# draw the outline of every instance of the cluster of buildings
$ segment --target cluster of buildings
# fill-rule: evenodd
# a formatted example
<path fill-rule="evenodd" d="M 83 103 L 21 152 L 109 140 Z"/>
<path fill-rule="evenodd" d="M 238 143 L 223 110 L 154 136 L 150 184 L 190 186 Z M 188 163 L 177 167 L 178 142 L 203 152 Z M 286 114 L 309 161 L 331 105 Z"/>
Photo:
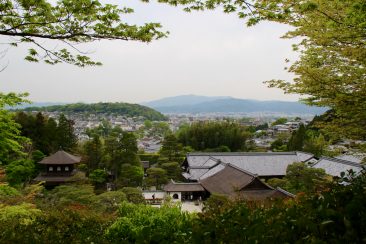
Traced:
<path fill-rule="evenodd" d="M 74 122 L 74 131 L 79 140 L 84 140 L 89 138 L 85 133 L 86 129 L 92 129 L 99 126 L 102 121 L 108 121 L 113 127 L 118 126 L 116 127 L 121 127 L 125 131 L 135 131 L 142 127 L 144 123 L 145 118 L 141 116 L 135 117 L 128 117 L 124 116 L 105 113 L 100 113 L 96 114 L 92 113 L 71 113 L 67 114 L 68 119 L 75 121 Z M 53 118 L 57 120 L 61 112 L 44 112 L 48 117 Z"/>
<path fill-rule="evenodd" d="M 316 158 L 313 154 L 296 151 L 294 152 L 267 152 L 263 153 L 251 152 L 215 152 L 205 153 L 199 152 L 187 154 L 182 166 L 184 182 L 176 182 L 172 180 L 164 186 L 162 191 L 144 191 L 143 194 L 147 201 L 153 203 L 159 203 L 169 195 L 173 200 L 190 203 L 195 202 L 200 203 L 213 194 L 218 194 L 226 196 L 230 198 L 239 198 L 248 201 L 261 201 L 280 198 L 282 199 L 296 197 L 291 193 L 279 188 L 274 188 L 267 184 L 267 180 L 274 178 L 283 178 L 286 174 L 286 170 L 289 165 L 295 162 L 302 162 L 313 168 L 324 169 L 327 174 L 336 177 L 340 177 L 343 173 L 352 172 L 358 175 L 363 168 L 362 161 L 365 155 L 344 155 L 334 158 L 326 157 Z M 81 161 L 80 157 L 72 155 L 62 150 L 44 159 L 38 163 L 44 166 L 44 170 L 33 180 L 36 182 L 44 181 L 47 186 L 51 187 L 78 179 L 73 178 L 76 172 L 75 165 Z M 144 161 L 144 168 L 149 167 L 149 163 Z"/>
<path fill-rule="evenodd" d="M 327 174 L 336 177 L 340 177 L 342 172 L 346 173 L 351 171 L 356 174 L 360 173 L 363 168 L 361 161 L 361 157 L 357 157 L 350 155 L 344 155 L 337 158 L 324 157 L 316 158 L 313 154 L 302 152 L 266 152 L 264 153 L 250 152 L 221 153 L 188 153 L 183 164 L 183 176 L 188 183 L 182 183 L 170 182 L 164 189 L 173 199 L 186 200 L 204 199 L 211 194 L 218 194 L 225 195 L 229 197 L 240 197 L 249 200 L 264 200 L 270 198 L 283 198 L 294 197 L 291 193 L 279 188 L 275 189 L 265 183 L 268 179 L 277 178 L 283 178 L 286 174 L 286 170 L 289 165 L 295 162 L 301 162 L 305 163 L 310 167 L 324 169 Z"/>

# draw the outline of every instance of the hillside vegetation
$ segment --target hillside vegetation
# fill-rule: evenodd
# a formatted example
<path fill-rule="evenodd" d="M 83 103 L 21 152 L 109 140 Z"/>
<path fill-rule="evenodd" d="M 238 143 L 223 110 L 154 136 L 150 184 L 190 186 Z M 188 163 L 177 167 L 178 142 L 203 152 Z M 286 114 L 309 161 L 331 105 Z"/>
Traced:
<path fill-rule="evenodd" d="M 92 104 L 78 103 L 74 103 L 76 104 L 57 105 L 42 107 L 29 107 L 22 110 L 27 111 L 43 111 L 54 112 L 59 111 L 57 112 L 72 113 L 103 113 L 116 114 L 120 115 L 133 117 L 134 116 L 141 116 L 147 119 L 152 120 L 166 120 L 165 116 L 159 112 L 153 109 L 143 106 L 137 104 L 121 103 L 96 103 Z"/>

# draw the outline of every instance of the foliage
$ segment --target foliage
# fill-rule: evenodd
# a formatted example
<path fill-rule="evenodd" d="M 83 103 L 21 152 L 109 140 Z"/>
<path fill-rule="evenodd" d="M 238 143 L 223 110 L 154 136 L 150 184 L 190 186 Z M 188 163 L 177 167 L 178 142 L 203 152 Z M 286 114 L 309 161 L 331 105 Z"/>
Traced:
<path fill-rule="evenodd" d="M 60 147 L 64 150 L 70 151 L 71 150 L 76 146 L 77 142 L 77 138 L 75 134 L 74 135 L 74 130 L 73 125 L 74 127 L 74 121 L 67 119 L 65 115 L 60 113 L 57 130 L 56 136 L 57 134 L 57 140 L 59 144 Z"/>
<path fill-rule="evenodd" d="M 247 131 L 247 128 L 236 123 L 228 122 L 197 122 L 199 123 L 194 123 L 190 126 L 186 126 L 181 128 L 178 132 L 178 140 L 185 146 L 191 146 L 194 150 L 201 151 L 208 149 L 219 148 L 220 146 L 224 146 L 228 147 L 232 151 L 241 151 L 246 150 L 246 141 L 251 137 L 251 133 Z"/>
<path fill-rule="evenodd" d="M 176 162 L 167 162 L 169 163 L 165 163 L 161 164 L 161 168 L 165 170 L 166 170 L 166 176 L 168 179 L 179 180 L 183 177 L 181 177 L 182 170 L 180 166 L 180 163 Z"/>
<path fill-rule="evenodd" d="M 56 105 L 44 107 L 29 107 L 22 110 L 27 111 L 37 111 L 62 112 L 67 114 L 70 113 L 93 113 L 100 114 L 105 113 L 125 116 L 134 117 L 141 116 L 147 119 L 154 120 L 166 120 L 167 118 L 159 112 L 155 110 L 142 105 L 125 103 L 98 103 L 90 104 L 78 103 L 74 103 L 76 104 Z"/>
<path fill-rule="evenodd" d="M 94 170 L 89 174 L 89 178 L 93 183 L 98 185 L 101 184 L 105 183 L 108 175 L 106 171 L 101 169 L 97 169 L 95 170 Z"/>
<path fill-rule="evenodd" d="M 365 231 L 366 207 L 363 203 L 366 197 L 365 192 L 366 177 L 365 172 L 360 176 L 350 180 L 345 179 L 331 183 L 326 190 L 319 194 L 300 196 L 295 201 L 281 202 L 276 202 L 267 207 L 261 206 L 252 206 L 248 203 L 238 202 L 230 202 L 221 206 L 220 211 L 205 211 L 196 222 L 193 231 L 193 238 L 192 242 L 199 243 L 272 243 L 275 239 L 275 243 L 357 243 L 362 242 L 366 233 Z M 345 185 L 340 183 L 345 180 L 353 183 Z"/>
<path fill-rule="evenodd" d="M 144 198 L 140 189 L 132 187 L 125 187 L 120 190 L 125 194 L 128 201 L 129 202 L 137 204 L 140 204 L 145 202 Z"/>
<path fill-rule="evenodd" d="M 288 139 L 288 135 L 284 133 L 282 133 L 278 135 L 276 140 L 272 142 L 270 148 L 274 151 L 287 151 L 288 149 L 287 150 Z"/>
<path fill-rule="evenodd" d="M 28 95 L 26 94 L 18 94 L 12 93 L 6 94 L 0 93 L 0 164 L 6 164 L 12 160 L 24 156 L 23 151 L 23 145 L 29 141 L 26 138 L 22 136 L 20 132 L 20 128 L 19 124 L 15 122 L 13 118 L 13 114 L 7 110 L 7 106 L 14 106 L 27 101 L 23 99 Z"/>
<path fill-rule="evenodd" d="M 168 182 L 167 173 L 168 172 L 164 169 L 156 167 L 157 168 L 151 168 L 147 169 L 147 175 L 146 179 L 145 179 L 148 186 L 156 186 L 157 189 L 160 189 L 162 185 Z"/>
<path fill-rule="evenodd" d="M 93 205 L 100 211 L 107 212 L 113 212 L 117 210 L 120 205 L 123 201 L 127 201 L 126 195 L 123 191 L 119 190 L 117 191 L 108 191 L 94 197 L 93 201 L 94 201 Z"/>
<path fill-rule="evenodd" d="M 35 162 L 40 162 L 45 156 L 43 152 L 39 150 L 36 150 L 32 152 L 32 160 Z"/>
<path fill-rule="evenodd" d="M 288 121 L 287 118 L 279 118 L 274 122 L 273 121 L 272 126 L 283 124 L 284 124 Z"/>
<path fill-rule="evenodd" d="M 112 133 L 113 129 L 112 124 L 107 120 L 103 118 L 99 125 L 96 127 L 91 129 L 89 128 L 86 129 L 86 134 L 91 138 L 95 138 L 93 139 L 100 137 L 100 138 L 104 138 L 108 136 Z"/>
<path fill-rule="evenodd" d="M 103 166 L 102 163 L 104 150 L 104 146 L 102 142 L 102 141 L 98 135 L 94 135 L 92 139 L 85 142 L 83 146 L 83 151 L 86 156 L 85 160 L 83 160 L 87 163 L 89 171 L 90 170 L 94 170 L 99 168 Z"/>
<path fill-rule="evenodd" d="M 299 162 L 299 163 L 295 162 L 287 167 L 286 176 L 282 179 L 272 179 L 268 180 L 268 184 L 274 187 L 280 187 L 292 193 L 304 192 L 308 194 L 314 194 L 323 190 L 325 186 L 330 182 L 324 170 L 323 169 L 313 168 L 308 166 L 304 163 Z"/>
<path fill-rule="evenodd" d="M 107 235 L 108 239 L 115 243 L 183 243 L 187 241 L 187 233 L 189 233 L 192 218 L 188 213 L 182 212 L 180 208 L 175 206 L 163 206 L 160 208 L 156 208 L 146 205 L 135 205 L 123 202 L 119 210 L 119 217 L 115 223 L 107 230 Z"/>
<path fill-rule="evenodd" d="M 8 202 L 21 195 L 21 193 L 16 189 L 8 185 L 2 184 L 0 184 L 0 204 L 4 204 Z"/>
<path fill-rule="evenodd" d="M 288 150 L 291 151 L 299 151 L 303 150 L 304 143 L 306 135 L 306 129 L 304 125 L 302 124 L 300 124 L 300 126 L 297 131 L 294 131 L 291 136 L 287 145 Z"/>
<path fill-rule="evenodd" d="M 149 161 L 150 165 L 155 164 L 157 163 L 160 155 L 158 154 L 151 154 L 145 153 L 143 154 L 138 154 L 139 157 L 141 161 Z"/>
<path fill-rule="evenodd" d="M 144 171 L 141 165 L 139 166 L 134 166 L 129 164 L 125 164 L 121 166 L 121 172 L 118 181 L 118 185 L 125 186 L 135 187 L 143 185 L 142 184 L 143 177 L 144 175 Z"/>
<path fill-rule="evenodd" d="M 264 124 L 259 125 L 255 127 L 255 131 L 261 130 L 265 130 L 269 128 L 268 123 L 264 123 Z"/>
<path fill-rule="evenodd" d="M 35 208 L 34 209 L 34 205 L 27 203 L 22 204 L 13 206 L 5 206 L 0 203 L 0 230 L 1 228 L 0 237 L 0 243 L 11 243 L 10 239 L 11 240 L 17 235 L 16 229 L 21 229 L 28 226 L 33 224 L 41 213 L 41 211 Z"/>
<path fill-rule="evenodd" d="M 323 155 L 324 155 L 326 147 L 328 146 L 328 142 L 327 142 L 322 134 L 318 134 L 311 131 L 310 130 L 307 134 L 307 138 L 304 144 L 304 146 L 303 150 L 307 152 L 313 153 L 315 156 L 319 157 Z"/>
<path fill-rule="evenodd" d="M 74 121 L 67 119 L 62 113 L 59 117 L 59 121 L 58 125 L 54 119 L 45 117 L 42 113 L 37 113 L 36 116 L 22 112 L 18 112 L 15 117 L 15 121 L 21 125 L 21 135 L 30 138 L 32 142 L 33 150 L 37 150 L 48 155 L 60 149 L 69 150 L 73 149 L 76 145 L 77 139 L 74 133 L 74 127 L 73 129 Z"/>
<path fill-rule="evenodd" d="M 5 210 L 8 216 L 5 220 L 0 218 L 0 242 L 3 243 L 83 243 L 87 242 L 100 243 L 108 243 L 102 232 L 110 225 L 111 217 L 92 212 L 88 212 L 78 209 L 70 209 L 46 210 L 42 211 L 34 208 L 34 205 L 26 204 L 21 205 L 0 208 L 0 212 Z M 13 213 L 10 216 L 9 212 Z"/>
<path fill-rule="evenodd" d="M 34 175 L 35 171 L 35 166 L 33 161 L 28 159 L 19 159 L 21 160 L 14 161 L 10 163 L 6 166 L 6 180 L 12 185 L 18 185 L 24 182 L 29 181 L 31 180 Z"/>
<path fill-rule="evenodd" d="M 182 160 L 184 157 L 182 151 L 183 153 L 183 148 L 182 144 L 179 143 L 177 137 L 173 134 L 169 134 L 165 136 L 163 142 L 162 141 L 162 146 L 160 150 L 160 156 L 163 157 L 167 158 L 167 160 L 171 162 L 174 161 L 182 161 Z"/>
<path fill-rule="evenodd" d="M 56 187 L 50 191 L 46 193 L 45 203 L 50 206 L 61 207 L 65 207 L 75 205 L 82 205 L 87 206 L 93 203 L 93 197 L 95 196 L 94 191 L 94 187 L 91 185 L 69 184 L 71 185 L 61 185 Z"/>
<path fill-rule="evenodd" d="M 115 175 L 117 180 L 122 172 L 122 167 L 124 164 L 128 164 L 132 166 L 141 166 L 139 158 L 137 155 L 138 150 L 137 145 L 137 141 L 135 135 L 132 133 L 122 131 L 119 127 L 114 127 L 112 134 L 105 139 L 105 148 L 104 152 L 105 152 L 104 158 L 107 166 Z"/>
<path fill-rule="evenodd" d="M 129 40 L 147 42 L 164 37 L 167 35 L 160 31 L 160 24 L 154 23 L 147 23 L 141 26 L 131 25 L 122 21 L 126 15 L 132 13 L 134 9 L 126 8 L 120 8 L 116 5 L 102 3 L 97 0 L 84 0 L 76 1 L 72 0 L 50 1 L 46 0 L 36 1 L 7 0 L 2 2 L 0 8 L 2 17 L 0 21 L 1 30 L 0 35 L 12 37 L 10 41 L 9 45 L 15 47 L 22 43 L 27 43 L 32 45 L 25 60 L 32 62 L 38 62 L 42 60 L 46 63 L 51 64 L 55 64 L 63 62 L 83 67 L 89 65 L 101 65 L 101 63 L 92 60 L 83 52 L 77 48 L 77 44 L 91 42 L 99 40 Z M 58 43 L 60 46 L 56 48 L 51 48 L 42 41 L 46 39 L 51 40 Z"/>
<path fill-rule="evenodd" d="M 366 32 L 364 26 L 366 18 L 366 3 L 362 0 L 349 0 L 345 1 L 335 0 L 324 0 L 316 2 L 308 1 L 292 5 L 285 1 L 279 1 L 273 7 L 271 11 L 286 12 L 282 19 L 275 17 L 274 20 L 286 23 L 294 26 L 295 30 L 288 32 L 286 38 L 295 38 L 301 36 L 303 40 L 294 47 L 300 52 L 300 59 L 292 64 L 288 71 L 295 73 L 296 77 L 292 82 L 273 80 L 269 84 L 283 89 L 286 93 L 295 93 L 308 96 L 304 100 L 309 104 L 319 106 L 326 106 L 332 108 L 335 116 L 331 122 L 319 125 L 328 131 L 338 132 L 345 136 L 357 138 L 365 138 L 365 122 L 366 114 L 364 109 L 366 104 L 364 99 L 365 93 L 365 68 L 366 52 L 364 36 Z"/>

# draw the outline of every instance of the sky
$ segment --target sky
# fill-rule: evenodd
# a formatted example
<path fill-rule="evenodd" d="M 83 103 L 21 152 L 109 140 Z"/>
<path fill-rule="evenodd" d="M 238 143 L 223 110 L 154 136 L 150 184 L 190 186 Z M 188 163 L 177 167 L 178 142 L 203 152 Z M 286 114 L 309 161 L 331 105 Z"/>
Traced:
<path fill-rule="evenodd" d="M 163 25 L 163 29 L 170 32 L 169 37 L 148 44 L 129 41 L 101 41 L 79 46 L 78 48 L 91 53 L 91 57 L 103 63 L 101 67 L 78 68 L 68 64 L 49 65 L 41 63 L 30 63 L 23 60 L 27 53 L 26 45 L 9 49 L 0 61 L 1 66 L 7 66 L 0 74 L 0 92 L 28 92 L 30 100 L 37 102 L 122 102 L 139 103 L 172 96 L 192 94 L 210 96 L 229 96 L 246 99 L 297 101 L 299 96 L 285 94 L 279 89 L 269 88 L 262 82 L 271 79 L 280 79 L 291 80 L 293 75 L 284 70 L 286 57 L 293 61 L 297 57 L 290 47 L 294 41 L 280 38 L 290 27 L 273 23 L 262 23 L 253 27 L 246 27 L 245 22 L 233 14 L 223 14 L 220 10 L 186 13 L 180 8 L 154 3 L 144 3 L 134 0 L 123 1 L 125 6 L 134 8 L 135 12 L 126 20 L 131 23 L 159 22 Z M 46 45 L 56 46 L 58 43 L 45 41 Z M 0 43 L 5 43 L 8 39 L 1 37 Z M 107 2 L 121 3 L 121 1 L 114 0 Z M 9 48 L 3 44 L 0 50 Z"/>

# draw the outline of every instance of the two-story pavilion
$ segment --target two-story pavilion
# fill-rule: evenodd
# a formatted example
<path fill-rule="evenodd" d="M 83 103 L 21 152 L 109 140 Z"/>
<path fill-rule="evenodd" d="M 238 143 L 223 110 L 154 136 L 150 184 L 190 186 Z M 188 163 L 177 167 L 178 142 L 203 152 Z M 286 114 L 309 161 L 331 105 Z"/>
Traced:
<path fill-rule="evenodd" d="M 51 155 L 38 162 L 39 164 L 44 165 L 44 170 L 33 180 L 39 182 L 44 181 L 46 186 L 55 186 L 67 182 L 72 181 L 72 177 L 76 172 L 75 168 L 75 164 L 79 163 L 81 161 L 81 157 L 75 156 L 68 153 L 62 150 L 61 150 Z"/>

